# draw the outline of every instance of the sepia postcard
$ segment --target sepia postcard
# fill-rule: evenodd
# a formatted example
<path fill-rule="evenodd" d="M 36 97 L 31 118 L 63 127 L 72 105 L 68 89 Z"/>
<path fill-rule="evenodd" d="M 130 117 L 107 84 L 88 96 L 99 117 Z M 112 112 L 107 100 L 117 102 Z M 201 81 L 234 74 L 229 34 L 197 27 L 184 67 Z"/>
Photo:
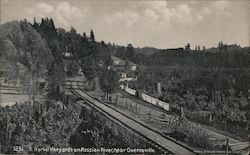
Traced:
<path fill-rule="evenodd" d="M 141 155 L 250 155 L 250 0 L 0 0 L 0 155 L 18 154 L 45 155 L 65 154 L 70 155 L 87 154 L 106 155 L 110 154 Z"/>

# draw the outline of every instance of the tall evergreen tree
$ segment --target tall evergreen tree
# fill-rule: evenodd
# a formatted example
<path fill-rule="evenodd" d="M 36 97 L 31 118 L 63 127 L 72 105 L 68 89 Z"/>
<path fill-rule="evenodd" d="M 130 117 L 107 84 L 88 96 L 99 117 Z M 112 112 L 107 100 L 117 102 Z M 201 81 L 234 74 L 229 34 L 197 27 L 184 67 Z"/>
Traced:
<path fill-rule="evenodd" d="M 223 48 L 223 44 L 224 45 L 222 41 L 220 41 L 218 45 L 219 52 L 221 52 Z"/>
<path fill-rule="evenodd" d="M 35 16 L 34 19 L 33 25 L 34 29 L 38 30 L 39 28 L 39 24 L 37 22 Z"/>
<path fill-rule="evenodd" d="M 84 40 L 87 40 L 87 36 L 85 32 L 84 32 L 82 37 L 83 37 Z"/>
<path fill-rule="evenodd" d="M 190 44 L 189 42 L 185 47 L 185 50 L 190 50 L 191 45 Z"/>
<path fill-rule="evenodd" d="M 130 59 L 128 60 L 133 60 L 135 56 L 135 51 L 133 46 L 131 45 L 133 44 L 128 44 L 126 54 L 126 58 Z"/>
<path fill-rule="evenodd" d="M 203 47 L 203 51 L 207 50 L 206 49 L 204 45 Z"/>
<path fill-rule="evenodd" d="M 95 40 L 95 38 L 93 30 L 91 30 L 90 33 L 90 40 L 94 42 Z"/>

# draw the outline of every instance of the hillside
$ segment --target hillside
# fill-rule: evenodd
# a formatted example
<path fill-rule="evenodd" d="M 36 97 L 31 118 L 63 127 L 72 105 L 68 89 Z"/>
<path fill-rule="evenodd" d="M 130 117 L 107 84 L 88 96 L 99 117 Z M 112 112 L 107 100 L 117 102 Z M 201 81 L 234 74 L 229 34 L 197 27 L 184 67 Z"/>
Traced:
<path fill-rule="evenodd" d="M 43 73 L 39 73 L 39 70 L 46 68 L 46 64 L 47 64 L 52 61 L 52 57 L 50 49 L 47 46 L 45 42 L 41 37 L 39 33 L 26 21 L 24 21 L 26 20 L 18 22 L 18 21 L 11 22 L 1 25 L 0 30 L 0 54 L 3 60 L 4 59 L 5 59 L 10 62 L 15 63 L 20 63 L 24 65 L 28 70 L 29 71 L 36 72 L 38 76 Z"/>
<path fill-rule="evenodd" d="M 160 51 L 161 50 L 153 47 L 144 47 L 142 48 L 136 48 L 135 51 L 143 54 L 147 56 L 149 56 L 155 53 Z"/>

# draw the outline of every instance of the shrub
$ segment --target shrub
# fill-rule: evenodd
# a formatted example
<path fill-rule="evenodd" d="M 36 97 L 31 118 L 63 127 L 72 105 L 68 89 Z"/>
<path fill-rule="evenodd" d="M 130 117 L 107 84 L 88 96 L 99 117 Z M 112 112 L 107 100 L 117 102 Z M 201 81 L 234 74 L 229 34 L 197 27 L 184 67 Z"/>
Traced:
<path fill-rule="evenodd" d="M 205 129 L 202 129 L 204 128 L 192 124 L 185 119 L 179 119 L 173 126 L 173 131 L 170 136 L 174 137 L 177 140 L 184 141 L 188 143 L 188 144 L 192 146 L 201 148 L 205 149 L 209 149 L 211 148 L 211 144 L 209 141 L 209 136 Z"/>

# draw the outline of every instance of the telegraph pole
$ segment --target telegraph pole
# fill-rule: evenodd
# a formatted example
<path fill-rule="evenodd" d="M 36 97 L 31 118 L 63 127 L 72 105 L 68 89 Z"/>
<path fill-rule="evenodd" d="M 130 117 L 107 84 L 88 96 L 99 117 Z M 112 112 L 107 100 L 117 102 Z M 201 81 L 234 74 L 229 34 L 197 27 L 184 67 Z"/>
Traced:
<path fill-rule="evenodd" d="M 229 147 L 228 137 L 227 139 L 226 137 L 226 142 L 225 155 L 228 155 Z"/>

